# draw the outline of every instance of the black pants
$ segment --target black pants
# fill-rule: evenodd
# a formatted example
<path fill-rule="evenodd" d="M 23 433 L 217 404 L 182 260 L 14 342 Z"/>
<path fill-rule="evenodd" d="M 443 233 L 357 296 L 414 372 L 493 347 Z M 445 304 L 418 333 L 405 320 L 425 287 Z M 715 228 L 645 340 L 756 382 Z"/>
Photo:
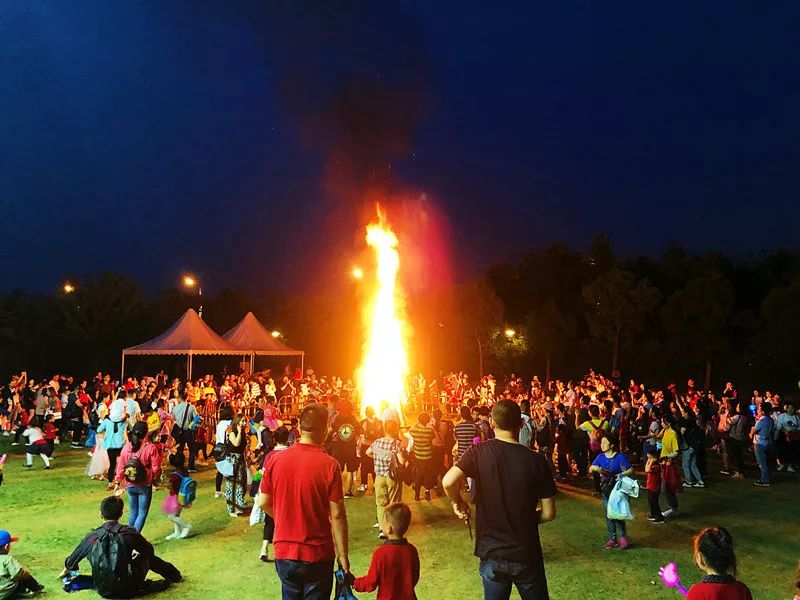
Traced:
<path fill-rule="evenodd" d="M 269 542 L 267 543 L 272 543 L 273 539 L 274 539 L 275 525 L 274 519 L 269 515 L 265 513 L 265 519 L 263 533 L 263 540 Z"/>
<path fill-rule="evenodd" d="M 218 470 L 217 472 L 215 482 L 215 491 L 217 492 L 221 492 L 223 480 L 223 476 Z"/>
<path fill-rule="evenodd" d="M 83 422 L 79 420 L 71 420 L 69 426 L 71 433 L 71 441 L 73 445 L 79 445 L 83 434 L 84 426 Z"/>
<path fill-rule="evenodd" d="M 577 438 L 573 439 L 573 456 L 575 460 L 579 476 L 586 476 L 588 471 L 588 456 L 589 446 L 587 437 L 581 430 L 580 433 L 581 439 Z"/>
<path fill-rule="evenodd" d="M 726 448 L 728 455 L 728 466 L 735 472 L 743 473 L 744 469 L 744 459 L 743 455 L 744 443 L 745 442 L 731 438 L 726 441 Z"/>
<path fill-rule="evenodd" d="M 29 592 L 37 592 L 43 588 L 34 577 L 29 572 L 24 572 L 19 578 L 15 591 L 8 597 L 13 598 L 24 595 Z"/>
<path fill-rule="evenodd" d="M 177 453 L 182 454 L 184 453 L 184 449 L 188 444 L 188 449 L 189 453 L 188 462 L 187 468 L 191 469 L 195 469 L 195 463 L 196 457 L 198 450 L 198 446 L 196 442 L 192 441 L 182 441 L 178 444 Z"/>
<path fill-rule="evenodd" d="M 368 485 L 368 481 L 369 475 L 372 475 L 374 484 L 374 459 L 366 455 L 365 449 L 362 449 L 360 472 L 360 479 L 361 485 L 366 486 Z"/>
<path fill-rule="evenodd" d="M 678 504 L 677 495 L 673 492 L 665 490 L 664 493 L 665 497 L 670 508 L 674 510 L 678 510 Z"/>
<path fill-rule="evenodd" d="M 108 448 L 107 451 L 109 459 L 109 467 L 107 479 L 110 483 L 114 480 L 116 472 L 117 461 L 121 453 L 122 448 Z"/>
<path fill-rule="evenodd" d="M 697 466 L 699 471 L 703 477 L 704 481 L 706 480 L 708 472 L 707 473 L 706 450 L 705 444 L 701 443 L 695 450 L 696 456 L 696 460 Z"/>
<path fill-rule="evenodd" d="M 650 511 L 650 516 L 654 517 L 658 519 L 663 519 L 661 512 L 659 498 L 660 500 L 660 491 L 655 491 L 647 490 L 649 507 Z"/>
<path fill-rule="evenodd" d="M 415 473 L 413 488 L 415 492 L 415 497 L 418 501 L 421 488 L 425 487 L 427 491 L 436 487 L 436 481 L 435 474 L 433 474 L 433 459 L 429 459 L 425 460 L 415 459 L 414 463 Z"/>
<path fill-rule="evenodd" d="M 569 466 L 568 455 L 564 453 L 557 454 L 558 467 L 559 475 L 562 477 L 566 477 L 570 469 Z"/>

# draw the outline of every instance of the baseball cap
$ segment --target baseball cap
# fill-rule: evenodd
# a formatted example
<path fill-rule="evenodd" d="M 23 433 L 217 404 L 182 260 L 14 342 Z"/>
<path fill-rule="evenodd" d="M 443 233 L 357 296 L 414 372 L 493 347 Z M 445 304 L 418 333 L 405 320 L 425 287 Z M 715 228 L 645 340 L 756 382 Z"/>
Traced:
<path fill-rule="evenodd" d="M 9 531 L 5 530 L 0 530 L 0 547 L 4 546 L 12 542 L 16 542 L 20 539 L 11 535 Z"/>

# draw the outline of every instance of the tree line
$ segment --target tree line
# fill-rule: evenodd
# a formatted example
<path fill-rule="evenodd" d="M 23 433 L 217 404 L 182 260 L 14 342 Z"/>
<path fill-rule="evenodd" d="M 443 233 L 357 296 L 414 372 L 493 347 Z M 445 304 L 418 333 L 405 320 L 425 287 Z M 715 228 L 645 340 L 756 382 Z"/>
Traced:
<path fill-rule="evenodd" d="M 591 367 L 660 385 L 693 377 L 699 385 L 719 386 L 729 378 L 744 386 L 771 388 L 787 393 L 796 388 L 800 367 L 800 251 L 778 250 L 737 258 L 720 253 L 692 254 L 678 244 L 670 245 L 659 259 L 647 256 L 617 257 L 606 236 L 598 236 L 586 253 L 559 244 L 531 250 L 515 260 L 493 266 L 484 276 L 405 297 L 412 368 L 430 374 L 464 369 L 474 377 L 490 372 L 500 375 L 512 372 L 562 378 L 578 377 Z M 39 294 L 16 290 L 0 293 L 0 377 L 23 370 L 44 374 L 63 372 L 88 375 L 98 370 L 118 370 L 120 350 L 159 334 L 200 299 L 179 289 L 165 289 L 147 296 L 135 281 L 111 271 L 84 276 L 70 293 Z M 251 309 L 267 327 L 280 329 L 289 345 L 306 350 L 307 362 L 323 373 L 351 374 L 360 359 L 363 318 L 360 308 L 369 289 L 352 283 L 331 289 L 299 293 L 280 292 L 256 295 L 239 290 L 226 290 L 204 299 L 204 320 L 221 335 Z M 130 369 L 145 371 L 159 362 L 145 358 Z M 180 360 L 169 367 L 180 374 Z"/>

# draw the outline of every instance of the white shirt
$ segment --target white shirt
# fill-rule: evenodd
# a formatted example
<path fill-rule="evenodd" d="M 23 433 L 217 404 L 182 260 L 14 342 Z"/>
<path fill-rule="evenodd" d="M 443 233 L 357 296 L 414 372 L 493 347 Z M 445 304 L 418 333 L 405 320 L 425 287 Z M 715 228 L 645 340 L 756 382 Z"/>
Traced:
<path fill-rule="evenodd" d="M 226 439 L 226 431 L 230 426 L 232 422 L 231 420 L 222 420 L 216 425 L 215 443 L 225 443 Z"/>
<path fill-rule="evenodd" d="M 117 422 L 121 421 L 125 414 L 126 403 L 125 400 L 120 398 L 112 402 L 109 409 L 109 417 L 112 421 Z"/>
<path fill-rule="evenodd" d="M 38 441 L 45 439 L 40 429 L 32 427 L 29 427 L 23 431 L 23 435 L 29 439 L 29 444 L 32 445 Z"/>

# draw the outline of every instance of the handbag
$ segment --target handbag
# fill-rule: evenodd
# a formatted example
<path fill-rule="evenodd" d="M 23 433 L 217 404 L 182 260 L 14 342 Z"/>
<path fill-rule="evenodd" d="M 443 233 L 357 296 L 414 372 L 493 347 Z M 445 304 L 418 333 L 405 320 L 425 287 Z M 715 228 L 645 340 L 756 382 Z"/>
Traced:
<path fill-rule="evenodd" d="M 215 465 L 218 471 L 224 477 L 232 477 L 234 472 L 234 466 L 232 462 L 228 456 L 223 460 L 215 462 Z"/>

